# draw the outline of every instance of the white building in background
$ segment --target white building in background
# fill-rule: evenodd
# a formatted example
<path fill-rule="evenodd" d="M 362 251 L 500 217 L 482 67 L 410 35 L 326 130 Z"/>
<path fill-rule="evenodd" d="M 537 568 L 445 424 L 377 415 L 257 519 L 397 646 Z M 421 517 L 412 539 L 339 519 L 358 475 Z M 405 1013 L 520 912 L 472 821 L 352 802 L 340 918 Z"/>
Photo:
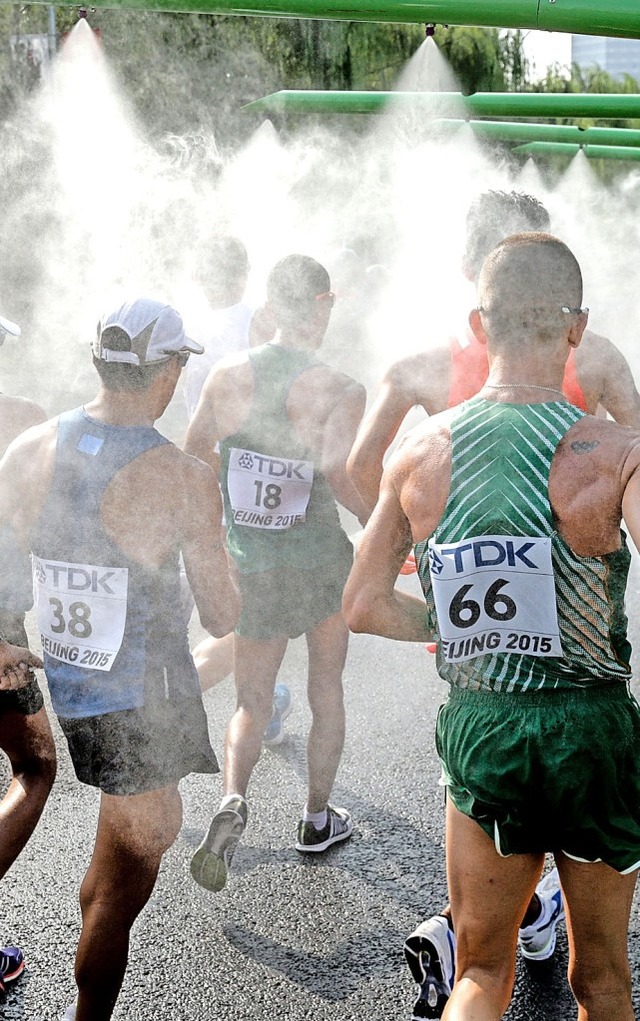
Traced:
<path fill-rule="evenodd" d="M 613 76 L 622 78 L 624 74 L 628 74 L 640 82 L 640 40 L 582 35 L 572 35 L 572 62 L 578 65 L 584 70 L 597 66 L 606 71 Z"/>

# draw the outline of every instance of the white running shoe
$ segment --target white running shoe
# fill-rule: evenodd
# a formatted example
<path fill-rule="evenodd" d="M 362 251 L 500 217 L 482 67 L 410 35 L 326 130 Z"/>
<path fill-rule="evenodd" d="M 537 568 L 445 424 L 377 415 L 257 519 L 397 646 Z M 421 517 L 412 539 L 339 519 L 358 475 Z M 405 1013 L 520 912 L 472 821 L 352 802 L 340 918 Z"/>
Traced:
<path fill-rule="evenodd" d="M 536 893 L 540 902 L 540 914 L 537 920 L 528 926 L 519 929 L 518 943 L 523 956 L 527 961 L 546 961 L 553 955 L 556 944 L 556 926 L 565 916 L 562 895 L 557 868 L 554 868 L 541 879 L 536 888 Z"/>
<path fill-rule="evenodd" d="M 412 1010 L 412 1021 L 440 1018 L 445 1005 L 451 994 L 455 976 L 455 956 L 456 940 L 446 918 L 441 915 L 436 915 L 424 921 L 406 940 L 403 948 L 406 962 L 412 976 L 418 987 L 418 997 Z"/>

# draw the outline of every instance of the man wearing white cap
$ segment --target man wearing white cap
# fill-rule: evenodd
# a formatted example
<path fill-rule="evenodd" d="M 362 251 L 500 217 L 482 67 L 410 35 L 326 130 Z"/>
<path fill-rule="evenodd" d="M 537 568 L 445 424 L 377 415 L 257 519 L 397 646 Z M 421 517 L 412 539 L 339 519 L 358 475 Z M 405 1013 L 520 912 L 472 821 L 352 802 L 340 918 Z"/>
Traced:
<path fill-rule="evenodd" d="M 179 558 L 181 553 L 203 627 L 221 637 L 235 626 L 239 602 L 228 576 L 226 554 L 220 541 L 221 501 L 211 469 L 178 449 L 152 427 L 168 405 L 187 357 L 203 349 L 185 336 L 181 317 L 171 307 L 148 298 L 125 304 L 99 322 L 92 356 L 102 384 L 93 401 L 42 425 L 14 443 L 0 470 L 0 522 L 12 517 L 24 548 L 32 551 L 35 605 L 50 693 L 79 779 L 102 790 L 94 853 L 80 891 L 83 925 L 76 960 L 77 1002 L 66 1014 L 78 1021 L 105 1021 L 111 1016 L 126 969 L 130 927 L 152 893 L 162 856 L 174 841 L 182 823 L 178 781 L 190 772 L 218 772 L 218 765 L 209 741 L 196 670 L 189 652 L 186 624 L 176 609 L 179 599 Z"/>
<path fill-rule="evenodd" d="M 24 627 L 24 615 L 32 604 L 31 574 L 28 563 L 19 549 L 12 528 L 0 526 L 0 562 L 2 569 L 0 580 L 0 748 L 8 758 L 12 774 L 10 784 L 0 804 L 0 878 L 4 876 L 26 844 L 37 825 L 54 781 L 56 769 L 56 751 L 40 688 L 31 667 L 42 667 L 41 661 L 26 650 L 27 638 Z M 29 399 L 0 394 L 0 459 L 13 439 L 31 426 L 41 423 L 47 417 L 41 407 Z M 16 946 L 0 947 L 0 993 L 24 971 L 23 951 Z M 0 347 L 7 336 L 20 337 L 20 327 L 0 315 Z"/>

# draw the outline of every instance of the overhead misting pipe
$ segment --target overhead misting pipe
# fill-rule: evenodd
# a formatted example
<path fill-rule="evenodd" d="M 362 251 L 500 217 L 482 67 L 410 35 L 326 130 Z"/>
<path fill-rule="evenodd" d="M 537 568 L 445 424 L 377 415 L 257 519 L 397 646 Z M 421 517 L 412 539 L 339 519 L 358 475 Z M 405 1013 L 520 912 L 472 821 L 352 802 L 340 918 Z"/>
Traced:
<path fill-rule="evenodd" d="M 390 107 L 415 109 L 432 116 L 545 117 L 561 117 L 616 118 L 627 119 L 640 118 L 640 94 L 516 93 L 476 93 L 470 96 L 454 93 L 291 90 L 283 90 L 247 104 L 244 109 L 267 113 L 272 112 L 363 114 L 387 112 Z"/>
<path fill-rule="evenodd" d="M 592 127 L 583 129 L 577 126 L 511 122 L 446 119 L 437 119 L 433 121 L 434 129 L 444 129 L 455 131 L 465 127 L 471 128 L 476 135 L 503 142 L 534 142 L 539 141 L 569 143 L 580 145 L 594 144 L 630 147 L 640 147 L 640 130 L 618 128 Z"/>
<path fill-rule="evenodd" d="M 141 9 L 246 16 L 261 16 L 326 20 L 486 26 L 519 29 L 539 29 L 572 33 L 640 38 L 640 14 L 637 0 L 243 0 L 124 0 L 94 0 L 96 7 Z M 71 0 L 57 0 L 57 7 L 78 6 Z M 18 0 L 0 0 L 6 3 Z"/>
<path fill-rule="evenodd" d="M 633 161 L 640 161 L 640 150 L 628 147 L 597 145 L 589 145 L 583 146 L 568 144 L 536 141 L 517 147 L 511 151 L 527 155 L 544 155 L 563 156 L 572 158 L 580 152 L 590 159 L 599 159 Z"/>

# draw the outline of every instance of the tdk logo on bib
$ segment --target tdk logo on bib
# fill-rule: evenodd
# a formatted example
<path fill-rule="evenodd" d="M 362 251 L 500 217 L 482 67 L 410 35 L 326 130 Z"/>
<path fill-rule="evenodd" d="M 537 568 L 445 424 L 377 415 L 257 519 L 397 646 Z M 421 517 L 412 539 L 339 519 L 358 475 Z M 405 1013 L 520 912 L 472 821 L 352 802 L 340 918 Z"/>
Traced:
<path fill-rule="evenodd" d="M 63 564 L 38 560 L 36 568 L 36 578 L 39 584 L 47 584 L 50 589 L 68 592 L 91 593 L 101 593 L 107 595 L 119 595 L 118 586 L 114 581 L 116 574 L 114 570 Z"/>
<path fill-rule="evenodd" d="M 313 475 L 313 465 L 309 473 L 310 462 L 276 458 L 254 452 L 244 451 L 236 460 L 237 468 L 246 470 L 256 475 L 260 475 L 278 479 L 296 479 L 304 482 L 309 478 L 309 474 Z"/>
<path fill-rule="evenodd" d="M 435 549 L 431 545 L 428 549 L 428 554 L 429 566 L 431 574 L 435 576 L 439 576 L 445 568 L 442 560 Z"/>
<path fill-rule="evenodd" d="M 501 566 L 505 567 L 538 571 L 541 565 L 535 561 L 535 554 L 543 548 L 535 541 L 519 539 L 500 539 L 488 537 L 448 546 L 439 546 L 437 550 L 431 547 L 429 551 L 430 557 L 430 569 L 433 574 L 451 577 L 486 568 L 490 569 Z"/>

